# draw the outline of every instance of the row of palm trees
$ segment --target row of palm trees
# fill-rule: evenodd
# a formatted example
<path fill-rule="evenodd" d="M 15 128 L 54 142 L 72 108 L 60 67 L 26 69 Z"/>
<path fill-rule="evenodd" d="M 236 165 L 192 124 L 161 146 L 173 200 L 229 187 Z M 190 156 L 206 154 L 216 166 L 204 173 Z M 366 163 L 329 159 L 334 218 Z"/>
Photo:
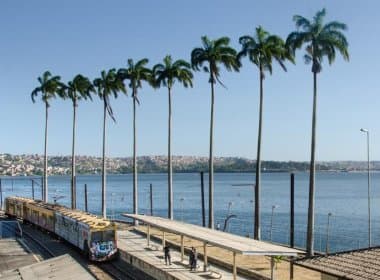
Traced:
<path fill-rule="evenodd" d="M 102 215 L 106 217 L 106 167 L 105 163 L 106 131 L 107 115 L 115 120 L 110 101 L 110 97 L 117 97 L 119 93 L 127 93 L 126 81 L 131 91 L 133 107 L 133 213 L 138 213 L 137 196 L 137 172 L 136 107 L 139 103 L 138 93 L 144 83 L 156 88 L 165 87 L 168 91 L 168 218 L 173 219 L 173 198 L 171 144 L 171 130 L 172 110 L 171 99 L 173 87 L 176 81 L 186 87 L 193 87 L 193 74 L 191 70 L 207 72 L 211 89 L 211 103 L 209 153 L 209 182 L 210 202 L 209 228 L 213 228 L 214 224 L 213 205 L 214 176 L 213 163 L 213 139 L 215 87 L 217 83 L 224 86 L 221 80 L 221 68 L 223 67 L 229 71 L 239 71 L 242 59 L 246 57 L 259 69 L 259 117 L 256 168 L 254 214 L 254 238 L 260 240 L 261 143 L 262 133 L 265 72 L 272 74 L 273 61 L 277 62 L 283 70 L 287 70 L 285 63 L 289 61 L 295 64 L 295 56 L 296 50 L 304 46 L 306 51 L 304 58 L 306 63 L 311 63 L 311 70 L 313 74 L 313 101 L 309 196 L 307 247 L 308 255 L 314 255 L 314 235 L 315 152 L 317 107 L 317 75 L 322 69 L 322 60 L 326 57 L 330 65 L 334 61 L 337 50 L 345 60 L 349 59 L 347 40 L 342 32 L 347 28 L 345 24 L 335 21 L 324 24 L 325 8 L 315 14 L 312 20 L 297 15 L 293 17 L 297 30 L 289 34 L 285 41 L 278 36 L 270 34 L 260 26 L 256 28 L 254 36 L 243 36 L 238 40 L 242 47 L 239 52 L 232 48 L 228 36 L 212 40 L 205 36 L 201 37 L 202 46 L 191 50 L 191 63 L 181 60 L 173 61 L 169 55 L 164 58 L 163 62 L 156 65 L 151 69 L 147 67 L 148 59 L 142 59 L 135 63 L 132 59 L 128 60 L 127 68 L 107 70 L 101 72 L 101 76 L 92 82 L 87 78 L 81 75 L 75 76 L 73 80 L 66 84 L 60 81 L 60 76 L 53 76 L 47 71 L 38 80 L 40 84 L 32 93 L 33 103 L 37 94 L 41 92 L 42 100 L 45 104 L 46 117 L 45 122 L 44 193 L 43 199 L 47 201 L 48 190 L 47 183 L 47 148 L 48 110 L 51 98 L 58 97 L 71 100 L 73 104 L 72 171 L 71 185 L 72 208 L 76 208 L 75 201 L 76 186 L 75 171 L 75 147 L 76 109 L 80 100 L 92 99 L 92 94 L 97 95 L 103 102 L 103 140 L 102 183 Z"/>

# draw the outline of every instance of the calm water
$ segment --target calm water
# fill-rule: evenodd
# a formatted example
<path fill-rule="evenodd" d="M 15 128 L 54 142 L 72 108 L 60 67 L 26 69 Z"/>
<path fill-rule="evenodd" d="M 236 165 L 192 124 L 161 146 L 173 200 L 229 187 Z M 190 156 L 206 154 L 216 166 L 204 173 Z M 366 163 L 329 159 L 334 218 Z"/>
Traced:
<path fill-rule="evenodd" d="M 329 231 L 329 245 L 330 251 L 339 251 L 368 246 L 368 222 L 367 177 L 366 173 L 318 173 L 316 179 L 316 223 L 315 250 L 325 251 L 326 246 L 327 226 L 328 213 L 332 213 Z M 252 222 L 253 194 L 253 186 L 234 186 L 254 183 L 254 175 L 243 173 L 220 173 L 215 175 L 215 220 L 223 228 L 225 219 L 228 214 L 235 214 L 236 218 L 231 219 L 227 227 L 228 231 L 239 234 L 252 236 L 253 228 Z M 262 238 L 269 241 L 271 228 L 273 242 L 289 243 L 290 175 L 287 173 L 263 173 L 262 178 L 262 193 L 261 197 L 262 221 Z M 174 174 L 174 205 L 175 219 L 197 224 L 202 223 L 200 188 L 200 175 L 193 173 Z M 167 212 L 167 174 L 140 174 L 139 179 L 139 213 L 149 214 L 149 184 L 153 183 L 153 207 L 154 215 L 165 216 Z M 119 218 L 121 212 L 132 212 L 132 175 L 109 175 L 107 179 L 107 205 L 108 215 Z M 305 246 L 307 205 L 308 197 L 308 173 L 295 173 L 295 196 L 296 244 L 301 247 Z M 101 176 L 77 176 L 77 207 L 84 210 L 84 184 L 88 184 L 89 211 L 99 213 L 101 209 Z M 380 174 L 374 173 L 371 178 L 372 196 L 372 245 L 380 245 L 380 191 L 378 186 L 380 181 Z M 58 202 L 65 205 L 69 205 L 70 176 L 50 176 L 49 181 L 49 200 L 53 201 L 54 196 L 61 197 Z M 15 195 L 31 196 L 31 180 L 25 176 L 17 178 L 3 178 L 3 196 Z M 208 178 L 205 173 L 205 189 L 206 215 L 207 217 Z M 36 185 L 36 198 L 40 197 L 40 187 Z M 273 222 L 271 227 L 272 209 L 272 205 L 276 206 L 273 213 Z"/>

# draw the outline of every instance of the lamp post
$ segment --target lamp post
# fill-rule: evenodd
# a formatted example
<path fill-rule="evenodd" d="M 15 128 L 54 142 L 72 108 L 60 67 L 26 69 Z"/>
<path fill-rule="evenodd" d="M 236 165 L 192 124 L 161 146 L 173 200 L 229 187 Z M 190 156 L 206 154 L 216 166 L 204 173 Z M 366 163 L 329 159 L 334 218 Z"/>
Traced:
<path fill-rule="evenodd" d="M 181 213 L 181 220 L 183 223 L 183 209 L 184 211 L 183 206 L 184 198 L 180 198 Z"/>
<path fill-rule="evenodd" d="M 270 228 L 270 241 L 272 241 L 272 236 L 273 222 L 274 210 L 280 206 L 276 205 L 272 205 L 271 219 Z"/>
<path fill-rule="evenodd" d="M 331 211 L 330 213 L 328 213 L 327 225 L 326 234 L 326 255 L 330 254 L 329 253 L 329 232 L 330 222 L 330 218 L 332 215 Z"/>
<path fill-rule="evenodd" d="M 371 247 L 371 216 L 370 197 L 370 162 L 369 139 L 369 130 L 367 129 L 361 128 L 360 131 L 364 133 L 366 133 L 367 139 L 367 174 L 368 192 L 368 247 Z"/>

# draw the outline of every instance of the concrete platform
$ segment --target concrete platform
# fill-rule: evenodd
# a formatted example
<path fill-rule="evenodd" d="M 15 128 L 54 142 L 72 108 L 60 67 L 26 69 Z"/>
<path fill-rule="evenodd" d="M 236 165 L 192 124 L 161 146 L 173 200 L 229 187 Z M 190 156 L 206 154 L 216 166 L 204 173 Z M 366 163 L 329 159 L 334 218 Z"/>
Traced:
<path fill-rule="evenodd" d="M 190 271 L 188 267 L 188 255 L 182 264 L 180 252 L 171 250 L 172 265 L 165 265 L 163 254 L 162 245 L 151 240 L 149 249 L 147 246 L 147 239 L 135 232 L 125 230 L 127 231 L 118 231 L 118 246 L 120 250 L 120 256 L 127 262 L 158 280 L 172 280 L 176 279 L 180 280 L 199 279 L 223 279 L 232 280 L 233 278 L 232 272 L 217 267 L 209 264 L 208 272 L 203 272 L 203 262 L 198 259 L 198 267 L 197 271 Z M 250 279 L 244 277 L 238 276 L 237 279 Z"/>
<path fill-rule="evenodd" d="M 0 239 L 0 275 L 3 271 L 12 269 L 23 266 L 29 265 L 38 262 L 34 255 L 28 252 L 22 245 L 18 240 L 12 239 Z"/>
<path fill-rule="evenodd" d="M 67 280 L 76 279 L 87 280 L 91 280 L 95 279 L 88 271 L 79 264 L 70 256 L 66 254 L 62 256 L 57 257 L 38 263 L 7 271 L 3 272 L 0 277 L 1 280 L 22 280 L 52 279 Z"/>

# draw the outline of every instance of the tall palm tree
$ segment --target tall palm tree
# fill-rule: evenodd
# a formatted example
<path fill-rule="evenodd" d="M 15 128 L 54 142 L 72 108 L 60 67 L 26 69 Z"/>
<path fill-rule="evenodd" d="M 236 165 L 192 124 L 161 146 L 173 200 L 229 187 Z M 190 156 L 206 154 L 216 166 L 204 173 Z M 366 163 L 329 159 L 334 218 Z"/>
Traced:
<path fill-rule="evenodd" d="M 172 56 L 168 55 L 163 59 L 163 63 L 157 64 L 153 67 L 153 74 L 155 78 L 155 84 L 157 87 L 162 86 L 167 87 L 168 91 L 168 158 L 168 218 L 173 220 L 173 199 L 172 176 L 172 167 L 171 144 L 171 138 L 172 104 L 172 95 L 171 95 L 173 84 L 177 81 L 183 84 L 183 86 L 187 88 L 188 86 L 192 87 L 192 81 L 193 75 L 191 71 L 191 67 L 189 63 L 183 60 L 177 60 L 173 62 L 171 57 Z"/>
<path fill-rule="evenodd" d="M 94 92 L 94 88 L 90 80 L 82 75 L 79 74 L 74 77 L 72 81 L 70 81 L 62 87 L 63 93 L 66 96 L 72 101 L 73 105 L 73 120 L 72 143 L 72 159 L 71 170 L 72 168 L 71 177 L 71 205 L 72 209 L 76 209 L 76 179 L 75 150 L 75 146 L 76 124 L 76 112 L 79 100 L 91 98 L 91 92 Z"/>
<path fill-rule="evenodd" d="M 348 43 L 342 31 L 347 29 L 346 24 L 336 21 L 334 21 L 324 24 L 324 20 L 327 10 L 323 9 L 317 12 L 313 19 L 309 20 L 299 15 L 293 17 L 297 30 L 288 35 L 287 44 L 294 55 L 296 49 L 301 48 L 304 44 L 306 53 L 304 56 L 305 62 L 312 64 L 311 70 L 313 74 L 313 102 L 312 125 L 311 153 L 310 168 L 309 193 L 308 218 L 307 237 L 307 255 L 310 256 L 314 255 L 314 205 L 315 183 L 315 155 L 316 133 L 317 107 L 317 74 L 321 72 L 322 68 L 322 60 L 326 56 L 330 65 L 334 62 L 337 50 L 341 54 L 344 60 L 349 60 Z"/>
<path fill-rule="evenodd" d="M 285 42 L 279 37 L 275 35 L 271 35 L 260 26 L 256 28 L 256 32 L 253 37 L 246 35 L 239 38 L 239 42 L 242 46 L 242 50 L 239 52 L 238 57 L 239 61 L 243 57 L 248 56 L 249 60 L 258 67 L 259 71 L 260 89 L 259 116 L 258 137 L 256 165 L 255 188 L 255 201 L 254 238 L 260 241 L 260 199 L 261 177 L 261 143 L 262 133 L 263 111 L 263 83 L 265 76 L 265 70 L 272 74 L 272 64 L 273 60 L 277 61 L 284 71 L 287 71 L 284 63 L 286 59 L 293 61 L 292 57 L 285 46 Z"/>
<path fill-rule="evenodd" d="M 57 95 L 63 98 L 65 97 L 61 93 L 60 89 L 62 85 L 60 81 L 60 76 L 53 76 L 49 71 L 45 71 L 41 77 L 38 77 L 38 82 L 41 84 L 33 90 L 31 94 L 32 100 L 34 104 L 36 98 L 39 93 L 41 93 L 41 98 L 45 105 L 45 133 L 44 156 L 44 163 L 43 186 L 43 201 L 46 202 L 48 201 L 48 184 L 47 163 L 48 165 L 47 158 L 48 132 L 48 109 L 50 106 L 50 100 L 56 97 Z"/>
<path fill-rule="evenodd" d="M 138 213 L 138 198 L 137 175 L 137 159 L 136 124 L 136 104 L 140 104 L 138 97 L 138 89 L 142 87 L 142 80 L 152 84 L 152 71 L 146 67 L 149 60 L 145 58 L 140 60 L 135 64 L 132 59 L 128 59 L 127 68 L 123 68 L 118 70 L 118 75 L 121 80 L 129 80 L 129 86 L 132 90 L 133 106 L 133 213 L 136 214 Z"/>
<path fill-rule="evenodd" d="M 209 227 L 214 229 L 213 196 L 214 182 L 213 177 L 214 173 L 213 166 L 213 136 L 214 114 L 214 84 L 218 81 L 223 87 L 223 84 L 220 80 L 220 65 L 222 65 L 229 71 L 233 70 L 238 71 L 240 66 L 236 56 L 238 52 L 229 46 L 230 39 L 227 37 L 222 37 L 215 40 L 211 40 L 206 36 L 202 36 L 201 39 L 202 43 L 202 47 L 198 47 L 192 50 L 191 55 L 191 60 L 192 68 L 198 71 L 202 70 L 209 74 L 209 82 L 211 85 L 211 106 L 210 129 L 209 161 Z"/>
<path fill-rule="evenodd" d="M 102 99 L 103 103 L 103 142 L 102 165 L 102 214 L 105 219 L 106 217 L 106 167 L 105 158 L 106 136 L 106 118 L 108 114 L 114 122 L 116 121 L 113 112 L 110 102 L 110 96 L 117 98 L 119 92 L 127 93 L 125 87 L 122 81 L 118 77 L 115 69 L 112 69 L 107 72 L 103 70 L 100 78 L 96 78 L 93 82 L 97 95 Z"/>

